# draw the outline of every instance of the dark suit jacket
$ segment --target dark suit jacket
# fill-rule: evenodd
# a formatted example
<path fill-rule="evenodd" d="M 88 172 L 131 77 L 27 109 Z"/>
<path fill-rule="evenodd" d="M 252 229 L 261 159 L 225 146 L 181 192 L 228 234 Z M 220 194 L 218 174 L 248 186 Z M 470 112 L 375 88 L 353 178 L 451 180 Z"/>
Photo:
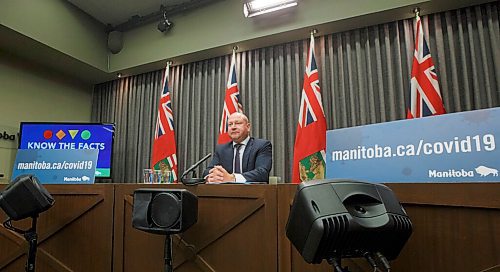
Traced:
<path fill-rule="evenodd" d="M 247 181 L 255 181 L 268 182 L 269 178 L 269 174 L 272 167 L 272 145 L 270 141 L 262 139 L 258 139 L 251 137 L 246 147 L 245 148 L 242 160 L 242 174 Z M 217 145 L 214 152 L 212 160 L 203 174 L 204 178 L 215 165 L 220 165 L 230 173 L 233 171 L 233 159 L 234 155 L 233 142 Z"/>

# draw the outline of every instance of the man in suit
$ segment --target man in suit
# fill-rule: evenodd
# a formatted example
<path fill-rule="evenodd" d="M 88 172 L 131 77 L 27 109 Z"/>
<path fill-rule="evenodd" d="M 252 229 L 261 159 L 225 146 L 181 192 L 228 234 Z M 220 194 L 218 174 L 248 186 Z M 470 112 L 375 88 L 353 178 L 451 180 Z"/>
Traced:
<path fill-rule="evenodd" d="M 228 133 L 232 141 L 224 144 L 217 145 L 213 154 L 212 160 L 203 174 L 207 182 L 236 182 L 240 183 L 248 181 L 261 182 L 268 182 L 269 178 L 269 174 L 272 166 L 272 147 L 271 142 L 267 140 L 250 137 L 251 126 L 247 117 L 241 113 L 232 113 L 228 119 Z"/>

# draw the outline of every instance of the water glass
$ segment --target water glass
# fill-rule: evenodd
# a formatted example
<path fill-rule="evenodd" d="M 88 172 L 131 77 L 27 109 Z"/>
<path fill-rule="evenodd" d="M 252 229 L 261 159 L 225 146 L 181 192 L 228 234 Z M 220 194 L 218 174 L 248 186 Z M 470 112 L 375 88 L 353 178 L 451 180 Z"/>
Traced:
<path fill-rule="evenodd" d="M 153 170 L 151 169 L 144 169 L 143 172 L 143 183 L 153 183 L 153 176 L 154 178 Z"/>
<path fill-rule="evenodd" d="M 171 171 L 165 171 L 157 170 L 158 179 L 159 183 L 170 183 L 172 182 L 171 177 Z"/>

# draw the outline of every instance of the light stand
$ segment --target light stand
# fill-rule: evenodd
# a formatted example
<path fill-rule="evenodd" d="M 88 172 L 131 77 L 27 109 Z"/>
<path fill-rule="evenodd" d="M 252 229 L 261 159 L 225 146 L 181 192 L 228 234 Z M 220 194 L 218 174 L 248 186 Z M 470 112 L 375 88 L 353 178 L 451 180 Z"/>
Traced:
<path fill-rule="evenodd" d="M 165 235 L 164 250 L 164 272 L 173 272 L 172 257 L 172 234 L 181 233 L 196 223 L 198 216 L 198 197 L 184 189 L 178 189 L 142 188 L 134 191 L 134 199 L 132 219 L 132 225 L 136 229 L 150 233 Z"/>
<path fill-rule="evenodd" d="M 37 244 L 38 236 L 36 231 L 38 215 L 54 205 L 54 199 L 46 189 L 41 185 L 36 177 L 31 175 L 22 175 L 17 177 L 6 187 L 4 191 L 0 193 L 0 206 L 7 215 L 7 219 L 3 222 L 3 226 L 9 230 L 17 233 L 23 235 L 26 240 L 29 244 L 29 248 L 25 270 L 30 272 L 35 271 Z M 12 220 L 21 220 L 31 217 L 32 221 L 32 225 L 28 230 L 24 230 L 17 228 L 12 225 Z"/>
<path fill-rule="evenodd" d="M 36 232 L 36 228 L 38 215 L 38 214 L 32 216 L 32 225 L 30 229 L 26 230 L 22 230 L 17 228 L 12 225 L 12 221 L 9 217 L 3 224 L 5 228 L 15 232 L 24 236 L 24 237 L 29 244 L 29 249 L 27 257 L 27 261 L 25 267 L 25 271 L 30 272 L 35 271 L 36 256 L 37 246 L 37 240 L 38 236 Z"/>
<path fill-rule="evenodd" d="M 171 235 L 167 234 L 165 238 L 164 251 L 164 264 L 165 268 L 164 271 L 167 272 L 172 272 L 173 270 L 172 259 L 173 261 L 172 254 L 172 240 Z"/>
<path fill-rule="evenodd" d="M 342 268 L 341 263 L 341 258 L 328 258 L 327 261 L 333 268 L 333 272 L 349 272 L 348 267 Z"/>

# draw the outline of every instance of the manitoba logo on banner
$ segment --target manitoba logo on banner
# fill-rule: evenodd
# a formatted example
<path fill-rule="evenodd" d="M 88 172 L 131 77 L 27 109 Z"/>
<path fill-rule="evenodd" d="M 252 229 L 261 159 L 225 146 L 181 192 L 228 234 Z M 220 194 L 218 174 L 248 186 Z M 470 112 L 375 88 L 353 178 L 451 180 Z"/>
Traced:
<path fill-rule="evenodd" d="M 446 113 L 441 96 L 438 79 L 433 61 L 423 33 L 421 19 L 417 14 L 415 50 L 411 74 L 411 83 L 410 94 L 407 112 L 407 119 L 418 118 L 427 116 L 443 114 Z"/>
<path fill-rule="evenodd" d="M 177 182 L 177 168 L 176 145 L 173 120 L 173 115 L 170 92 L 168 88 L 169 64 L 167 64 L 163 81 L 161 97 L 159 102 L 157 118 L 155 130 L 155 136 L 153 145 L 152 160 L 152 168 L 157 170 L 166 171 L 171 171 L 171 179 L 173 182 Z"/>
<path fill-rule="evenodd" d="M 218 144 L 222 144 L 231 141 L 231 139 L 228 134 L 228 119 L 230 115 L 236 112 L 240 112 L 243 113 L 243 109 L 242 105 L 240 101 L 240 96 L 238 88 L 236 73 L 235 55 L 235 51 L 233 50 L 229 74 L 225 93 L 224 104 L 219 131 Z"/>
<path fill-rule="evenodd" d="M 318 71 L 315 59 L 314 48 L 314 38 L 311 33 L 310 45 L 307 59 L 306 70 L 304 76 L 303 88 L 301 94 L 299 118 L 294 148 L 293 172 L 292 183 L 298 183 L 308 180 L 321 179 L 325 179 L 326 120 L 324 112 L 319 84 L 319 80 Z"/>

